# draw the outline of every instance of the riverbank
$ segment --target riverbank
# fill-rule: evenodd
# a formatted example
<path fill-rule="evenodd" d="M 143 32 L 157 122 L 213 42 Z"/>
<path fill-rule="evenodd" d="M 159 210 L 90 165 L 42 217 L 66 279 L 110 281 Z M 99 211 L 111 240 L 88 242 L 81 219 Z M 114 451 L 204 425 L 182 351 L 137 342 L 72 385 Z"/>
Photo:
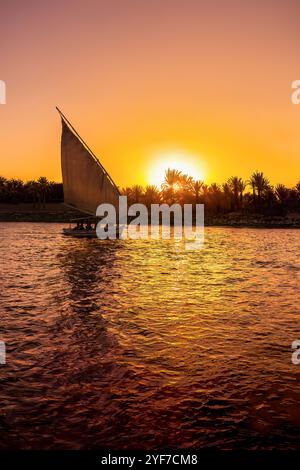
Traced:
<path fill-rule="evenodd" d="M 205 226 L 223 226 L 238 227 L 277 228 L 300 228 L 300 214 L 297 213 L 289 214 L 285 216 L 274 216 L 258 214 L 227 213 L 227 214 L 214 216 L 205 216 Z"/>
<path fill-rule="evenodd" d="M 29 203 L 21 204 L 0 204 L 0 222 L 40 222 L 67 223 L 72 219 L 85 216 L 87 215 L 68 207 L 61 203 L 47 203 L 41 207 L 35 207 Z M 235 212 L 226 214 L 214 216 L 215 215 L 205 215 L 205 226 L 212 226 L 248 227 L 272 228 L 300 228 L 300 214 L 296 213 L 290 214 L 286 216 L 269 216 L 258 214 L 245 214 Z"/>
<path fill-rule="evenodd" d="M 61 203 L 47 203 L 43 206 L 37 207 L 30 203 L 23 203 L 19 204 L 0 204 L 0 222 L 68 222 L 74 218 L 87 216 L 86 215 L 74 209 L 68 207 Z"/>

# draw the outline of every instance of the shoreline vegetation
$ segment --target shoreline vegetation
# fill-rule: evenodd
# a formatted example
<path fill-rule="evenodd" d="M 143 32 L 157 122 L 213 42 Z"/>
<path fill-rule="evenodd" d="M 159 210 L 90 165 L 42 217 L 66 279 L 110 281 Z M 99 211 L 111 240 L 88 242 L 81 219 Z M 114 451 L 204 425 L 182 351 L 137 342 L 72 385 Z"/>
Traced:
<path fill-rule="evenodd" d="M 197 181 L 177 170 L 169 169 L 165 172 L 164 181 L 160 189 L 155 186 L 149 186 L 143 187 L 139 185 L 124 188 L 119 191 L 128 197 L 128 205 L 136 203 L 142 203 L 149 207 L 153 204 L 205 204 L 205 226 L 255 227 L 274 228 L 300 228 L 300 180 L 292 189 L 280 184 L 273 187 L 262 172 L 254 172 L 247 182 L 236 176 L 229 178 L 226 183 L 219 185 L 215 183 L 208 185 L 201 181 Z M 0 176 L 0 222 L 57 222 L 66 223 L 73 219 L 86 215 L 63 204 L 63 184 L 49 181 L 44 177 L 27 182 L 17 179 L 7 179 Z"/>

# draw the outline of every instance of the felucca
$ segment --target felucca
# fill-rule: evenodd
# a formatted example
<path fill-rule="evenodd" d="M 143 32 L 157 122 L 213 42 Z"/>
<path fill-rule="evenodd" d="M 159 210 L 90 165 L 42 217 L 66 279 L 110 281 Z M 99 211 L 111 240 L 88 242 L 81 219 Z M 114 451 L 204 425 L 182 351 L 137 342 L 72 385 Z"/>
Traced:
<path fill-rule="evenodd" d="M 64 228 L 62 232 L 66 235 L 78 237 L 96 237 L 96 210 L 99 205 L 103 203 L 109 203 L 115 206 L 117 211 L 119 201 L 120 191 L 108 173 L 93 152 L 80 136 L 68 120 L 60 110 L 56 108 L 61 117 L 62 125 L 61 148 L 61 162 L 64 197 L 64 204 L 78 210 L 88 216 L 71 220 L 69 228 Z M 72 229 L 72 223 L 77 224 Z"/>

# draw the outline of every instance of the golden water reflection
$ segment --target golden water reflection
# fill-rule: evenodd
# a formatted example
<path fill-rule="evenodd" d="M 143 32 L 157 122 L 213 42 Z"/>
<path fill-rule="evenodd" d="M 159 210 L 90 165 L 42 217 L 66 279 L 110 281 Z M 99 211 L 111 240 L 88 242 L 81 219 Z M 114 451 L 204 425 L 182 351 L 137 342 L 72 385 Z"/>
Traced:
<path fill-rule="evenodd" d="M 7 345 L 7 367 L 0 369 L 1 397 L 0 431 L 5 436 L 0 446 L 5 447 L 10 443 L 19 448 L 146 448 L 161 447 L 274 448 L 299 448 L 300 419 L 298 411 L 300 369 L 291 364 L 291 342 L 299 337 L 297 294 L 300 268 L 298 231 L 215 228 L 206 229 L 206 240 L 203 250 L 184 250 L 184 244 L 173 241 L 110 241 L 66 239 L 61 234 L 61 226 L 54 224 L 1 224 L 0 230 L 3 267 L 1 310 L 3 315 L 1 334 Z"/>

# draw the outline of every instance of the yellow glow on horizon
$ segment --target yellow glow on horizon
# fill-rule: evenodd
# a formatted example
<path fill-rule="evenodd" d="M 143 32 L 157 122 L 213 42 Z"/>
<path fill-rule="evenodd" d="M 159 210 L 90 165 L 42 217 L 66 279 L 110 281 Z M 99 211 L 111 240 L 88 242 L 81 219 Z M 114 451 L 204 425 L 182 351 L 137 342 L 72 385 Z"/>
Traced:
<path fill-rule="evenodd" d="M 157 153 L 151 162 L 151 166 L 149 169 L 149 173 L 148 180 L 149 184 L 160 187 L 164 180 L 166 170 L 170 168 L 180 171 L 182 174 L 186 174 L 196 180 L 204 180 L 205 176 L 204 164 L 197 156 L 189 154 L 188 152 L 182 151 L 172 151 L 166 152 Z"/>

